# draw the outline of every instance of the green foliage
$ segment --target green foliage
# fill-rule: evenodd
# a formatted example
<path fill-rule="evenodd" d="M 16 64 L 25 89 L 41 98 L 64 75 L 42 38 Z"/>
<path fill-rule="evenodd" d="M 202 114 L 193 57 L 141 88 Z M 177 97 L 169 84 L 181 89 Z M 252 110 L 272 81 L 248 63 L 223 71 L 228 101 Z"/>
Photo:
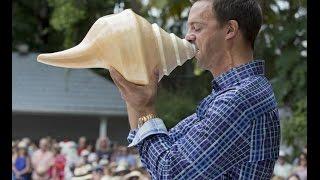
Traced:
<path fill-rule="evenodd" d="M 307 48 L 305 44 L 307 39 L 306 22 L 307 15 L 306 12 L 306 0 L 296 0 L 292 1 L 280 1 L 288 4 L 288 8 L 281 7 L 277 1 L 263 2 L 263 8 L 265 13 L 264 20 L 264 27 L 260 34 L 256 44 L 257 56 L 268 58 L 267 60 L 271 72 L 269 76 L 272 82 L 280 107 L 287 106 L 293 111 L 292 117 L 282 120 L 282 142 L 285 144 L 292 145 L 296 147 L 301 147 L 306 143 L 307 131 L 307 97 L 306 91 L 307 86 L 306 82 L 307 72 L 307 57 L 302 53 L 306 53 Z"/>
<path fill-rule="evenodd" d="M 305 119 L 306 103 L 306 99 L 302 99 L 296 103 L 294 109 L 296 109 L 296 111 L 294 111 L 293 117 L 295 118 L 291 119 L 284 119 L 282 122 L 282 131 L 283 136 L 282 138 L 285 143 L 298 146 L 299 147 L 301 147 L 305 145 L 307 141 L 306 134 L 307 134 L 307 130 L 306 126 L 307 124 Z"/>
<path fill-rule="evenodd" d="M 167 127 L 170 128 L 177 124 L 181 120 L 186 117 L 194 113 L 199 102 L 206 96 L 211 93 L 211 85 L 210 80 L 212 77 L 210 73 L 207 71 L 202 75 L 204 76 L 199 76 L 189 77 L 184 80 L 180 78 L 174 80 L 175 84 L 168 84 L 162 83 L 158 93 L 157 101 L 156 108 L 157 106 L 157 111 L 164 121 Z M 164 81 L 170 81 L 170 79 L 164 79 Z"/>
<path fill-rule="evenodd" d="M 293 153 L 291 158 L 297 157 L 301 152 L 301 148 L 305 146 L 307 143 L 307 124 L 306 117 L 307 107 L 307 103 L 306 96 L 305 98 L 300 100 L 299 102 L 295 103 L 295 107 L 292 108 L 295 110 L 292 117 L 293 118 L 283 119 L 281 123 L 282 139 L 282 143 L 285 144 L 293 146 Z"/>
<path fill-rule="evenodd" d="M 57 35 L 53 28 L 49 26 L 49 18 L 50 10 L 48 7 L 47 1 L 43 0 L 42 1 L 38 0 L 17 0 L 12 2 L 12 40 L 13 50 L 16 50 L 16 46 L 20 44 L 28 44 L 30 48 L 30 51 L 41 51 L 45 50 L 49 51 L 57 48 L 63 39 L 62 40 L 63 36 Z"/>
<path fill-rule="evenodd" d="M 74 44 L 74 40 L 75 25 L 84 18 L 85 14 L 84 7 L 80 7 L 79 3 L 77 7 L 76 0 L 48 0 L 48 2 L 49 6 L 53 8 L 52 17 L 51 15 L 50 23 L 54 29 L 58 31 L 62 31 L 64 34 L 65 39 L 64 40 L 64 46 L 65 48 L 69 48 L 73 46 Z"/>
<path fill-rule="evenodd" d="M 171 91 L 165 89 L 161 89 L 158 94 L 158 98 L 156 106 L 157 107 L 157 111 L 162 119 L 164 119 L 164 123 L 166 124 L 167 128 L 171 128 L 183 118 L 194 113 L 194 112 L 196 108 L 196 104 L 191 95 L 185 92 L 181 92 Z"/>
<path fill-rule="evenodd" d="M 49 6 L 54 7 L 54 10 L 51 17 L 50 23 L 55 29 L 60 31 L 65 30 L 72 28 L 74 24 L 75 24 L 79 21 L 84 18 L 85 14 L 85 11 L 80 9 L 75 6 L 75 1 L 67 0 L 69 1 L 61 0 L 48 0 Z"/>

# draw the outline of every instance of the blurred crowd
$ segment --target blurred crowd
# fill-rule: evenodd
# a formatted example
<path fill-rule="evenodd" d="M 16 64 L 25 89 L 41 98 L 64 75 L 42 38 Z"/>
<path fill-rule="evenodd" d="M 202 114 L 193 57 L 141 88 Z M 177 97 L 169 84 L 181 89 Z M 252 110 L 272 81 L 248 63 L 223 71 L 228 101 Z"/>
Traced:
<path fill-rule="evenodd" d="M 111 143 L 108 137 L 98 138 L 95 143 L 88 143 L 86 137 L 80 137 L 77 143 L 73 141 L 62 141 L 58 142 L 50 137 L 46 137 L 39 140 L 38 144 L 27 138 L 12 141 L 12 180 L 65 180 L 88 180 L 147 180 L 151 179 L 150 175 L 143 167 L 138 153 L 136 149 Z M 289 161 L 289 157 L 285 151 L 280 150 L 279 157 L 275 165 L 272 180 L 307 180 L 307 146 L 305 146 L 298 157 L 294 158 L 292 162 Z"/>
<path fill-rule="evenodd" d="M 295 157 L 291 163 L 289 160 L 288 154 L 284 151 L 280 149 L 279 156 L 279 157 L 275 165 L 274 170 L 274 175 L 272 179 L 273 180 L 307 180 L 307 146 L 305 146 L 298 157 Z"/>
<path fill-rule="evenodd" d="M 34 142 L 27 138 L 20 139 L 12 141 L 12 180 L 28 180 L 32 179 L 37 180 L 61 180 L 65 179 L 78 180 L 85 180 L 89 179 L 98 180 L 146 180 L 151 179 L 150 175 L 143 167 L 141 163 L 140 158 L 136 149 L 111 143 L 108 137 L 98 138 L 95 143 L 88 143 L 86 137 L 80 137 L 77 143 L 73 141 L 62 141 L 58 142 L 54 139 L 50 137 L 40 138 L 39 142 Z"/>

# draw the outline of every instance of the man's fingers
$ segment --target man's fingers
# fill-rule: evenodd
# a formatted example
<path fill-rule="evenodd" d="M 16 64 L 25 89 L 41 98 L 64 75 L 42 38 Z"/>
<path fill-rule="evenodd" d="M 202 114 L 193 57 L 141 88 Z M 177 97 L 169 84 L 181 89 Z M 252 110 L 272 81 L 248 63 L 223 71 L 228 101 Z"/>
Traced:
<path fill-rule="evenodd" d="M 114 78 L 112 78 L 115 84 L 120 90 L 120 91 L 124 91 L 126 89 L 122 86 L 124 85 L 122 85 Z"/>
<path fill-rule="evenodd" d="M 121 98 L 124 100 L 126 100 L 126 98 L 125 94 L 124 94 L 126 90 L 124 86 L 119 83 L 116 79 L 113 79 L 115 78 L 111 76 L 115 84 L 118 88 L 120 92 Z"/>
<path fill-rule="evenodd" d="M 112 79 L 116 85 L 121 91 L 125 90 L 125 86 L 124 88 L 123 84 L 120 83 L 121 79 L 121 77 L 122 77 L 120 73 L 118 73 L 115 69 L 111 67 L 109 70 L 110 74 L 110 75 Z"/>
<path fill-rule="evenodd" d="M 112 67 L 111 66 L 109 71 L 111 76 L 114 81 L 118 81 L 116 82 L 124 88 L 130 87 L 130 82 L 127 81 L 117 70 Z"/>
<path fill-rule="evenodd" d="M 154 72 L 154 74 L 156 82 L 160 81 L 159 80 L 159 69 L 155 69 Z"/>
<path fill-rule="evenodd" d="M 117 79 L 123 76 L 117 71 L 117 70 L 112 67 L 110 67 L 109 70 L 110 74 L 113 78 Z"/>
<path fill-rule="evenodd" d="M 132 83 L 128 81 L 115 69 L 111 67 L 110 70 L 110 74 L 113 80 L 117 85 L 120 89 L 120 86 L 122 90 L 126 95 L 126 91 L 127 92 L 135 91 L 138 87 L 139 89 L 139 86 Z"/>
<path fill-rule="evenodd" d="M 157 68 L 156 67 L 153 71 L 152 77 L 151 80 L 153 84 L 158 84 L 159 78 L 159 69 Z"/>

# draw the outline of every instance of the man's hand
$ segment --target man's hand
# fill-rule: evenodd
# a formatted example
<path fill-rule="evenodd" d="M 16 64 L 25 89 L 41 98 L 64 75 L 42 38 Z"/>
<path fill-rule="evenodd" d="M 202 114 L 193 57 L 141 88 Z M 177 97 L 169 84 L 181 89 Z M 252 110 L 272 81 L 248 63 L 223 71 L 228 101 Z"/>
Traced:
<path fill-rule="evenodd" d="M 111 66 L 109 71 L 111 76 L 111 77 L 118 88 L 119 88 L 122 98 L 126 101 L 128 109 L 129 117 L 131 128 L 136 128 L 136 125 L 139 117 L 141 117 L 151 113 L 155 114 L 155 101 L 157 93 L 157 84 L 159 76 L 157 70 L 156 72 L 155 70 L 150 79 L 150 81 L 148 85 L 143 85 L 145 86 L 135 84 L 128 81 L 117 71 L 112 67 Z M 131 113 L 131 118 L 130 116 Z M 131 122 L 134 121 L 136 122 Z"/>

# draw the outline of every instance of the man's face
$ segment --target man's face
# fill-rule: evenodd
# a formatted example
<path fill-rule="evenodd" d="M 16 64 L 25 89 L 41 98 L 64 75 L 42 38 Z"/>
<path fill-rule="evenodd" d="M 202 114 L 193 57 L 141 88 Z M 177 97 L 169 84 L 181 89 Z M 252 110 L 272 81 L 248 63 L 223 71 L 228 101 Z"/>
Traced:
<path fill-rule="evenodd" d="M 302 154 L 302 156 L 301 154 L 299 158 L 300 160 L 300 165 L 302 166 L 306 166 L 307 164 L 307 157 L 306 156 Z"/>
<path fill-rule="evenodd" d="M 106 138 L 102 138 L 100 141 L 100 148 L 104 149 L 108 148 L 108 143 Z"/>
<path fill-rule="evenodd" d="M 188 21 L 188 32 L 185 39 L 195 44 L 198 49 L 198 51 L 195 57 L 198 61 L 198 66 L 206 70 L 211 70 L 213 66 L 216 66 L 223 62 L 219 61 L 223 57 L 224 51 L 224 42 L 225 44 L 223 28 L 219 24 L 213 12 L 212 7 L 212 2 L 203 0 L 204 1 L 199 1 L 195 2 L 190 10 Z"/>
<path fill-rule="evenodd" d="M 41 139 L 39 145 L 41 150 L 46 151 L 48 148 L 48 143 L 46 139 Z"/>
<path fill-rule="evenodd" d="M 82 136 L 79 140 L 79 145 L 80 147 L 84 147 L 86 144 L 86 139 L 83 137 Z"/>
<path fill-rule="evenodd" d="M 280 165 L 284 165 L 285 163 L 285 158 L 283 156 L 279 156 L 278 161 Z"/>

